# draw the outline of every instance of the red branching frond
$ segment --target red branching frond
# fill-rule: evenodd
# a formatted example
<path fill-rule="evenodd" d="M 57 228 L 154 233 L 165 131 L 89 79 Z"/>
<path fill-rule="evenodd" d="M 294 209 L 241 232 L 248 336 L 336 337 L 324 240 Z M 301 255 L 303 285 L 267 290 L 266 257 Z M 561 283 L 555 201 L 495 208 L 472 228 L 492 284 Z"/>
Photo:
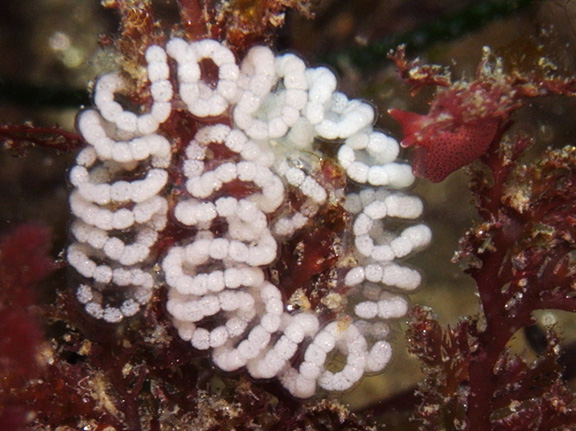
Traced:
<path fill-rule="evenodd" d="M 162 34 L 159 30 L 159 25 L 155 20 L 152 6 L 150 0 L 106 0 L 102 2 L 104 7 L 118 10 L 120 21 L 119 37 L 115 40 L 108 38 L 102 38 L 100 42 L 104 45 L 114 45 L 114 47 L 120 55 L 118 59 L 123 70 L 135 80 L 139 80 L 142 75 L 141 65 L 145 63 L 145 52 L 147 47 L 153 44 L 160 42 L 163 38 Z"/>
<path fill-rule="evenodd" d="M 391 51 L 388 56 L 395 64 L 399 72 L 401 78 L 410 86 L 412 95 L 414 95 L 421 89 L 428 86 L 447 87 L 451 86 L 451 73 L 447 68 L 436 65 L 430 65 L 423 63 L 420 59 L 410 60 L 406 59 L 406 45 L 400 45 L 395 51 Z"/>
<path fill-rule="evenodd" d="M 547 430 L 576 424 L 576 401 L 572 392 L 566 387 L 558 366 L 559 354 L 559 340 L 550 332 L 548 338 L 549 343 L 545 354 L 536 362 L 530 366 L 515 356 L 507 355 L 506 360 L 499 364 L 496 373 L 501 380 L 494 399 L 493 429 L 501 431 L 513 429 L 532 430 Z"/>
<path fill-rule="evenodd" d="M 63 151 L 73 151 L 79 149 L 84 145 L 84 141 L 82 137 L 75 133 L 67 131 L 58 127 L 38 127 L 27 124 L 5 124 L 0 126 L 0 143 L 4 148 L 22 151 L 31 146 L 38 146 Z"/>
<path fill-rule="evenodd" d="M 20 226 L 0 241 L 0 316 L 0 390 L 0 429 L 24 430 L 28 408 L 18 402 L 17 394 L 24 389 L 29 380 L 40 377 L 42 366 L 39 356 L 41 346 L 44 341 L 44 335 L 35 307 L 38 296 L 37 284 L 54 270 L 55 266 L 49 255 L 51 232 L 46 227 L 30 224 Z"/>
<path fill-rule="evenodd" d="M 425 116 L 393 109 L 389 111 L 390 115 L 400 123 L 403 129 L 404 137 L 401 143 L 403 147 L 413 147 L 414 159 L 414 173 L 433 182 L 441 182 L 451 173 L 481 157 L 493 143 L 497 145 L 509 127 L 511 115 L 522 105 L 525 99 L 550 95 L 575 95 L 576 79 L 551 76 L 538 70 L 525 73 L 516 72 L 505 73 L 501 58 L 494 57 L 486 47 L 474 80 L 460 80 L 452 83 L 445 69 L 431 65 L 423 65 L 418 61 L 408 61 L 401 46 L 391 57 L 395 61 L 401 76 L 415 91 L 426 86 L 437 86 L 437 93 L 431 101 L 429 111 Z"/>
<path fill-rule="evenodd" d="M 308 17 L 312 16 L 311 8 L 312 0 L 232 0 L 228 2 L 213 2 L 213 7 L 211 14 L 214 18 L 208 22 L 211 37 L 227 41 L 231 48 L 237 52 L 242 53 L 256 43 L 269 42 L 273 36 L 273 32 L 284 24 L 286 10 L 294 9 Z"/>
<path fill-rule="evenodd" d="M 484 165 L 473 170 L 471 189 L 475 194 L 478 211 L 484 222 L 469 231 L 462 241 L 458 259 L 476 282 L 483 313 L 481 324 L 464 318 L 454 329 L 444 329 L 427 313 L 417 308 L 413 313 L 414 320 L 410 328 L 411 351 L 423 361 L 428 377 L 420 387 L 422 402 L 414 417 L 424 423 L 424 429 L 436 429 L 446 423 L 467 424 L 469 430 L 541 430 L 576 424 L 576 404 L 572 393 L 565 384 L 559 359 L 560 344 L 552 332 L 548 334 L 547 349 L 536 362 L 531 364 L 521 357 L 507 351 L 507 346 L 513 335 L 533 323 L 532 313 L 540 308 L 576 312 L 576 273 L 573 256 L 576 249 L 576 148 L 568 147 L 558 150 L 549 150 L 533 165 L 521 165 L 518 160 L 531 141 L 525 137 L 512 141 L 505 140 L 501 146 L 492 144 L 482 159 Z"/>
<path fill-rule="evenodd" d="M 499 296 L 509 313 L 526 319 L 521 326 L 527 324 L 531 310 L 549 308 L 576 311 L 576 301 L 573 294 L 573 286 L 576 281 L 572 255 L 576 248 L 576 220 L 574 215 L 576 210 L 576 148 L 570 147 L 546 152 L 537 164 L 531 166 L 513 165 L 521 150 L 527 143 L 523 138 L 503 151 L 491 153 L 486 158 L 491 177 L 499 180 L 494 182 L 486 178 L 480 170 L 474 171 L 473 191 L 476 195 L 480 213 L 485 221 L 480 227 L 470 231 L 462 243 L 461 258 L 468 258 L 473 255 L 481 261 L 481 265 L 467 269 L 480 283 L 485 278 L 486 266 L 497 265 L 494 282 L 500 286 Z"/>
<path fill-rule="evenodd" d="M 465 410 L 462 405 L 466 402 L 466 389 L 463 383 L 469 380 L 469 367 L 474 353 L 477 349 L 476 322 L 469 319 L 462 319 L 455 328 L 442 328 L 433 317 L 430 311 L 422 307 L 415 307 L 411 313 L 412 320 L 409 327 L 407 335 L 410 343 L 409 351 L 414 354 L 423 362 L 427 377 L 420 385 L 419 390 L 421 398 L 421 403 L 414 413 L 414 418 L 427 430 L 434 430 L 440 427 L 447 421 L 454 423 L 465 421 Z"/>

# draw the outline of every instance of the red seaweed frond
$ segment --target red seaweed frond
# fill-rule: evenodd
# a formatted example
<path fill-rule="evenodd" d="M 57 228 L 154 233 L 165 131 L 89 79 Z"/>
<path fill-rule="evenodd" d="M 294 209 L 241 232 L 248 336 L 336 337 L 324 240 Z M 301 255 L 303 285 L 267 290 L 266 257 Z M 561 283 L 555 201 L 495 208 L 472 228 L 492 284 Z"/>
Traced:
<path fill-rule="evenodd" d="M 145 64 L 144 54 L 147 47 L 156 43 L 162 43 L 167 34 L 172 32 L 181 33 L 190 41 L 212 38 L 226 42 L 233 51 L 241 55 L 254 44 L 263 42 L 270 43 L 276 30 L 284 24 L 286 10 L 293 9 L 309 18 L 313 16 L 312 7 L 313 0 L 237 0 L 223 1 L 177 0 L 180 22 L 175 29 L 161 29 L 163 24 L 155 19 L 151 0 L 103 0 L 104 7 L 118 10 L 121 21 L 119 36 L 114 40 L 105 36 L 100 41 L 105 45 L 114 45 L 118 53 L 118 58 L 124 71 L 136 80 L 142 79 L 141 65 Z"/>
<path fill-rule="evenodd" d="M 0 144 L 6 149 L 12 149 L 20 152 L 31 146 L 36 146 L 65 151 L 73 151 L 81 148 L 84 144 L 83 138 L 77 134 L 58 127 L 39 127 L 28 124 L 4 124 L 0 126 Z"/>
<path fill-rule="evenodd" d="M 476 348 L 476 330 L 474 321 L 464 319 L 454 328 L 443 329 L 434 318 L 430 310 L 423 307 L 415 307 L 411 312 L 412 320 L 407 332 L 410 353 L 415 354 L 421 361 L 427 377 L 420 385 L 419 392 L 422 401 L 415 411 L 414 418 L 428 427 L 424 429 L 440 429 L 447 419 L 454 423 L 465 421 L 466 388 L 461 383 L 467 381 L 469 374 L 470 355 Z"/>
<path fill-rule="evenodd" d="M 388 56 L 395 64 L 401 78 L 410 86 L 412 95 L 416 94 L 423 88 L 428 86 L 443 87 L 448 87 L 452 84 L 451 79 L 451 74 L 448 68 L 437 65 L 431 65 L 423 63 L 420 59 L 408 60 L 406 56 L 406 45 L 400 45 L 395 51 L 391 51 Z"/>
<path fill-rule="evenodd" d="M 39 356 L 44 337 L 35 306 L 39 295 L 36 285 L 55 269 L 53 260 L 48 256 L 51 234 L 49 228 L 31 224 L 18 227 L 0 241 L 0 316 L 0 390 L 0 430 L 24 430 L 28 409 L 18 401 L 16 394 L 23 390 L 29 381 L 40 376 L 43 364 Z"/>
<path fill-rule="evenodd" d="M 501 59 L 493 56 L 488 48 L 485 49 L 474 79 L 451 82 L 446 70 L 437 66 L 423 65 L 418 61 L 409 62 L 405 57 L 404 49 L 401 47 L 390 57 L 396 62 L 402 78 L 416 91 L 425 86 L 434 86 L 438 91 L 430 103 L 429 113 L 423 115 L 392 109 L 388 112 L 403 126 L 404 137 L 401 143 L 403 147 L 414 147 L 414 171 L 417 176 L 426 178 L 432 182 L 439 182 L 445 179 L 449 174 L 481 157 L 492 143 L 498 143 L 509 127 L 511 115 L 524 104 L 525 99 L 550 95 L 576 95 L 576 78 L 562 78 L 550 75 L 541 70 L 535 70 L 523 73 L 518 71 L 506 73 Z"/>
<path fill-rule="evenodd" d="M 231 0 L 227 2 L 213 2 L 214 20 L 209 23 L 212 36 L 218 39 L 226 40 L 228 44 L 236 49 L 245 50 L 255 43 L 262 42 L 270 42 L 275 31 L 285 23 L 285 10 L 294 9 L 308 17 L 313 17 L 311 10 L 312 0 Z"/>
<path fill-rule="evenodd" d="M 574 288 L 576 284 L 576 273 L 572 255 L 576 247 L 576 147 L 566 147 L 559 150 L 548 150 L 537 163 L 531 166 L 515 166 L 510 156 L 512 150 L 489 153 L 485 159 L 490 171 L 490 177 L 498 179 L 495 183 L 479 170 L 474 171 L 473 191 L 476 195 L 480 214 L 484 219 L 484 223 L 469 232 L 461 244 L 460 258 L 475 257 L 481 265 L 469 266 L 467 270 L 480 283 L 484 281 L 492 286 L 499 280 L 501 290 L 499 296 L 510 315 L 521 319 L 521 327 L 529 323 L 531 310 L 548 308 L 576 311 Z M 523 149 L 527 144 L 524 139 L 519 139 L 515 144 Z M 494 279 L 488 282 L 486 273 L 489 269 L 494 272 Z M 488 292 L 486 300 L 493 293 Z M 490 313 L 490 306 L 485 312 Z M 490 301 L 496 299 L 492 295 Z"/>
<path fill-rule="evenodd" d="M 412 312 L 412 320 L 408 332 L 411 343 L 410 351 L 422 360 L 427 377 L 419 386 L 418 395 L 421 401 L 413 416 L 423 430 L 454 429 L 485 430 L 547 430 L 576 424 L 576 401 L 572 392 L 566 387 L 559 362 L 561 349 L 555 335 L 550 331 L 547 335 L 548 347 L 538 360 L 530 364 L 521 357 L 503 349 L 495 362 L 490 361 L 487 346 L 482 344 L 485 332 L 477 328 L 480 322 L 464 319 L 454 328 L 443 329 L 434 319 L 429 310 L 417 306 Z M 478 399 L 483 387 L 493 387 L 490 397 L 478 404 Z M 482 380 L 477 380 L 478 369 L 483 369 Z"/>
<path fill-rule="evenodd" d="M 104 0 L 102 3 L 104 7 L 117 10 L 120 18 L 119 36 L 114 40 L 105 36 L 101 38 L 101 45 L 113 45 L 118 54 L 117 59 L 122 70 L 135 80 L 143 80 L 143 72 L 142 65 L 146 64 L 145 59 L 145 52 L 147 47 L 154 44 L 162 41 L 164 37 L 158 23 L 156 22 L 153 9 L 150 0 Z M 143 87 L 143 83 L 137 87 Z"/>
<path fill-rule="evenodd" d="M 574 262 L 576 241 L 576 148 L 570 147 L 545 152 L 537 162 L 531 165 L 520 165 L 519 158 L 532 141 L 524 137 L 513 140 L 505 139 L 501 145 L 492 144 L 482 158 L 483 164 L 473 168 L 471 187 L 482 222 L 468 232 L 461 242 L 457 259 L 476 282 L 483 316 L 478 319 L 464 319 L 453 329 L 443 329 L 426 310 L 415 308 L 410 329 L 411 351 L 422 360 L 427 377 L 420 389 L 422 402 L 414 415 L 426 429 L 437 429 L 449 423 L 458 428 L 476 430 L 546 430 L 561 425 L 576 425 L 576 400 L 564 381 L 559 360 L 562 348 L 551 329 L 547 336 L 547 348 L 534 363 L 508 351 L 508 343 L 517 333 L 533 324 L 533 311 L 543 309 L 576 312 L 576 269 Z"/>

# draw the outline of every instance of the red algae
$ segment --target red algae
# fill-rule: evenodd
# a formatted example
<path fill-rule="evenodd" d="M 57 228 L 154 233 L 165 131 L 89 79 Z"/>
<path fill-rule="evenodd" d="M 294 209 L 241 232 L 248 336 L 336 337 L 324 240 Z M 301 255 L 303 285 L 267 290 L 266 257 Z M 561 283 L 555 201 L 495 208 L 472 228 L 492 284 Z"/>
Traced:
<path fill-rule="evenodd" d="M 576 400 L 562 364 L 574 364 L 574 347 L 564 345 L 552 328 L 541 335 L 542 346 L 534 361 L 508 351 L 507 344 L 513 335 L 524 328 L 533 328 L 532 312 L 541 309 L 576 311 L 574 288 L 576 150 L 572 147 L 546 151 L 535 164 L 523 165 L 519 161 L 532 140 L 506 136 L 515 112 L 530 98 L 548 94 L 574 95 L 574 80 L 535 74 L 506 74 L 496 66 L 498 61 L 483 63 L 475 80 L 452 82 L 443 68 L 415 64 L 395 57 L 404 79 L 416 90 L 428 84 L 439 88 L 426 116 L 392 109 L 391 115 L 403 125 L 405 138 L 402 144 L 413 149 L 415 174 L 436 183 L 474 160 L 481 161 L 471 167 L 471 186 L 481 222 L 462 239 L 458 260 L 476 282 L 484 316 L 463 317 L 454 327 L 442 327 L 428 308 L 414 307 L 408 332 L 409 351 L 420 359 L 425 377 L 417 389 L 413 388 L 402 409 L 413 415 L 405 429 L 461 429 L 477 431 L 571 429 L 576 423 Z M 0 247 L 0 428 L 13 431 L 69 429 L 151 431 L 178 430 L 333 430 L 372 431 L 384 425 L 372 423 L 372 417 L 395 416 L 388 428 L 397 426 L 400 408 L 376 406 L 357 416 L 336 400 L 294 400 L 277 381 L 260 381 L 219 371 L 177 335 L 165 306 L 168 289 L 161 287 L 141 314 L 114 325 L 92 318 L 81 310 L 73 293 L 60 286 L 55 303 L 38 305 L 42 280 L 56 268 L 48 254 L 50 235 L 46 229 L 26 224 L 5 237 Z M 323 319 L 333 310 L 321 301 L 330 292 L 342 293 L 344 273 L 350 263 L 341 249 L 351 237 L 347 227 L 352 216 L 342 205 L 342 189 L 348 186 L 345 175 L 332 160 L 323 159 L 314 179 L 330 194 L 330 201 L 298 234 L 283 242 L 281 257 L 267 269 L 287 297 L 302 288 L 309 307 L 321 309 Z M 227 38 L 236 54 L 244 52 L 254 42 L 268 39 L 284 17 L 279 12 L 290 6 L 302 7 L 305 2 L 243 1 L 217 3 L 180 0 L 181 29 L 191 41 L 211 37 Z M 125 71 L 136 79 L 135 88 L 145 87 L 139 68 L 144 58 L 139 39 L 158 44 L 162 34 L 147 1 L 105 1 L 123 13 L 120 50 Z M 83 144 L 82 137 L 58 129 L 8 125 L 0 129 L 0 136 L 17 152 L 39 146 L 69 151 Z M 161 126 L 162 132 L 172 135 L 174 152 L 180 155 L 198 130 L 197 119 L 180 111 Z M 176 223 L 173 217 L 151 253 L 154 260 L 198 229 Z M 185 182 L 180 159 L 170 168 L 171 207 L 175 205 Z M 251 182 L 231 181 L 220 193 L 243 198 L 261 191 Z M 299 192 L 290 189 L 283 212 L 300 211 L 305 201 Z M 233 161 L 234 154 L 213 143 L 208 146 L 212 158 Z M 218 218 L 209 228 L 216 237 L 227 229 Z M 136 103 L 149 100 L 147 90 L 133 94 Z"/>
<path fill-rule="evenodd" d="M 45 340 L 43 330 L 37 311 L 36 303 L 39 297 L 38 284 L 55 269 L 54 262 L 49 255 L 51 231 L 47 227 L 31 224 L 19 226 L 1 240 L 0 245 L 0 312 L 3 316 L 0 320 L 0 428 L 7 430 L 21 430 L 28 421 L 29 408 L 20 402 L 17 395 L 23 391 L 30 380 L 40 377 L 45 364 L 40 360 L 40 350 Z"/>
<path fill-rule="evenodd" d="M 524 73 L 517 72 L 510 74 L 505 73 L 501 59 L 493 56 L 487 47 L 473 80 L 451 81 L 449 73 L 441 67 L 422 64 L 419 60 L 407 61 L 404 48 L 400 47 L 396 52 L 389 55 L 394 60 L 401 76 L 416 92 L 427 86 L 437 87 L 437 92 L 431 101 L 429 111 L 426 116 L 394 109 L 389 110 L 389 114 L 402 125 L 404 136 L 400 145 L 413 148 L 414 160 L 413 168 L 416 175 L 435 183 L 443 181 L 449 174 L 481 157 L 487 150 L 491 144 L 497 144 L 502 136 L 510 126 L 511 116 L 519 108 L 525 99 L 555 94 L 560 95 L 575 95 L 576 80 L 572 78 L 559 78 L 555 76 L 548 76 L 537 70 Z"/>

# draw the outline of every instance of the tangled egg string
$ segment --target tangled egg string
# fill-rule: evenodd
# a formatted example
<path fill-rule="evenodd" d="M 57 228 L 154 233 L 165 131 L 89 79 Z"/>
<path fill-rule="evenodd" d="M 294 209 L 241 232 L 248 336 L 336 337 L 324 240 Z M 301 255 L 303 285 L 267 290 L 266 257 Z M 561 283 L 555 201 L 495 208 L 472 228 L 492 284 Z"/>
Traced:
<path fill-rule="evenodd" d="M 414 181 L 410 166 L 397 160 L 398 142 L 372 127 L 375 115 L 372 106 L 360 100 L 350 100 L 336 89 L 336 76 L 326 67 L 309 68 L 296 54 L 275 55 L 267 46 L 251 48 L 239 65 L 231 50 L 215 40 L 187 41 L 174 37 L 163 47 L 153 44 L 146 52 L 149 99 L 137 114 L 128 110 L 117 101 L 117 95 L 131 91 L 119 73 L 104 74 L 95 84 L 95 108 L 79 113 L 78 126 L 88 145 L 78 155 L 70 176 L 74 189 L 69 200 L 75 219 L 71 228 L 75 242 L 69 246 L 67 258 L 82 278 L 75 295 L 92 317 L 116 323 L 146 307 L 158 286 L 165 285 L 169 291 L 166 308 L 180 336 L 197 349 L 209 351 L 215 364 L 225 372 L 244 368 L 257 379 L 279 378 L 283 386 L 296 397 L 311 397 L 319 387 L 333 392 L 349 389 L 366 373 L 382 371 L 391 357 L 387 320 L 404 316 L 408 303 L 400 292 L 413 290 L 420 284 L 420 273 L 398 261 L 428 244 L 431 230 L 416 221 L 422 214 L 421 200 L 400 191 Z M 335 357 L 344 365 L 335 368 Z"/>

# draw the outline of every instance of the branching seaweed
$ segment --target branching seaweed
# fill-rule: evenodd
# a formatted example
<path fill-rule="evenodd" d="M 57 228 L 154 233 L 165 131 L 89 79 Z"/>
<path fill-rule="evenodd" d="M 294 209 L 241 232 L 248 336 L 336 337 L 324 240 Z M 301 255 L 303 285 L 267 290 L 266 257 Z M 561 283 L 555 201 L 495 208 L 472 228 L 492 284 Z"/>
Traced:
<path fill-rule="evenodd" d="M 48 277 L 64 265 L 50 257 L 50 230 L 36 225 L 22 225 L 0 239 L 0 429 L 20 431 L 88 429 L 101 431 L 122 430 L 349 430 L 359 431 L 384 429 L 375 419 L 411 411 L 413 428 L 424 430 L 545 430 L 576 429 L 576 399 L 564 369 L 574 352 L 551 327 L 542 335 L 543 347 L 533 362 L 508 348 L 513 337 L 534 325 L 535 310 L 576 311 L 576 146 L 547 150 L 534 162 L 525 162 L 527 150 L 533 143 L 533 137 L 513 135 L 514 116 L 527 101 L 547 95 L 574 96 L 576 79 L 555 76 L 548 67 L 534 68 L 530 73 L 510 72 L 487 50 L 474 79 L 453 82 L 445 69 L 406 59 L 402 46 L 392 56 L 404 80 L 416 91 L 425 86 L 439 87 L 426 116 L 395 110 L 391 114 L 403 124 L 405 135 L 404 146 L 415 146 L 416 173 L 438 183 L 455 170 L 474 161 L 468 169 L 479 222 L 462 238 L 456 260 L 475 281 L 482 315 L 463 317 L 454 327 L 442 327 L 429 307 L 414 306 L 407 335 L 410 352 L 420 359 L 425 376 L 418 388 L 366 409 L 364 416 L 351 413 L 345 405 L 331 399 L 294 400 L 275 382 L 257 382 L 242 375 L 225 374 L 213 368 L 205 357 L 177 336 L 164 305 L 166 293 L 162 291 L 142 314 L 113 325 L 88 316 L 61 280 L 54 289 Z M 309 16 L 311 1 L 220 1 L 179 0 L 180 22 L 174 32 L 193 40 L 206 35 L 226 41 L 235 54 L 242 55 L 252 44 L 270 40 L 284 20 L 284 10 L 293 8 Z M 145 104 L 149 100 L 142 72 L 145 46 L 162 41 L 165 31 L 148 0 L 106 0 L 102 4 L 119 12 L 121 23 L 118 37 L 101 37 L 101 45 L 117 48 L 117 62 Z M 0 126 L 0 143 L 21 155 L 38 147 L 68 152 L 84 146 L 81 136 L 59 128 L 9 124 Z M 487 2 L 504 15 L 536 2 L 508 2 Z M 352 59 L 389 50 L 387 40 L 358 51 Z M 474 7 L 450 18 L 463 20 L 471 12 L 479 24 L 487 17 Z M 175 226 L 165 241 L 175 241 L 184 234 Z M 430 29 L 430 39 L 442 37 Z M 187 140 L 194 131 L 182 130 Z"/>
<path fill-rule="evenodd" d="M 402 72 L 415 87 L 431 84 L 443 86 L 433 100 L 425 128 L 415 128 L 405 137 L 425 149 L 438 139 L 438 149 L 451 157 L 448 163 L 459 157 L 462 165 L 479 158 L 469 169 L 476 208 L 482 221 L 464 236 L 455 259 L 475 281 L 481 305 L 482 316 L 464 318 L 453 328 L 442 328 L 435 320 L 431 311 L 421 307 L 415 307 L 409 332 L 410 350 L 420 358 L 428 375 L 419 388 L 421 403 L 414 416 L 421 424 L 421 429 L 520 430 L 543 430 L 576 426 L 574 395 L 563 378 L 560 362 L 561 344 L 552 329 L 547 333 L 547 348 L 534 363 L 509 351 L 508 345 L 514 335 L 534 323 L 533 311 L 552 310 L 576 311 L 574 257 L 576 246 L 574 231 L 576 164 L 576 148 L 571 146 L 548 150 L 535 163 L 523 164 L 520 159 L 532 142 L 532 138 L 508 136 L 511 114 L 519 108 L 525 98 L 555 93 L 572 95 L 573 81 L 535 72 L 530 76 L 506 75 L 500 67 L 487 69 L 485 59 L 475 81 L 446 82 L 444 71 L 425 65 L 422 73 L 416 73 L 417 66 L 406 67 L 402 54 L 396 58 Z M 446 147 L 447 138 L 439 139 L 439 134 L 456 135 L 455 128 L 468 128 L 498 113 L 494 102 L 503 108 L 503 125 L 474 157 L 466 158 L 467 147 L 478 145 L 477 132 L 471 132 L 469 138 L 460 140 L 461 152 L 451 153 L 452 147 Z M 455 103 L 464 94 L 477 96 L 473 107 L 470 111 L 465 103 Z M 505 83 L 508 89 L 494 98 L 494 82 Z M 429 158 L 433 169 L 441 169 L 442 158 Z M 405 120 L 404 113 L 395 117 Z"/>

